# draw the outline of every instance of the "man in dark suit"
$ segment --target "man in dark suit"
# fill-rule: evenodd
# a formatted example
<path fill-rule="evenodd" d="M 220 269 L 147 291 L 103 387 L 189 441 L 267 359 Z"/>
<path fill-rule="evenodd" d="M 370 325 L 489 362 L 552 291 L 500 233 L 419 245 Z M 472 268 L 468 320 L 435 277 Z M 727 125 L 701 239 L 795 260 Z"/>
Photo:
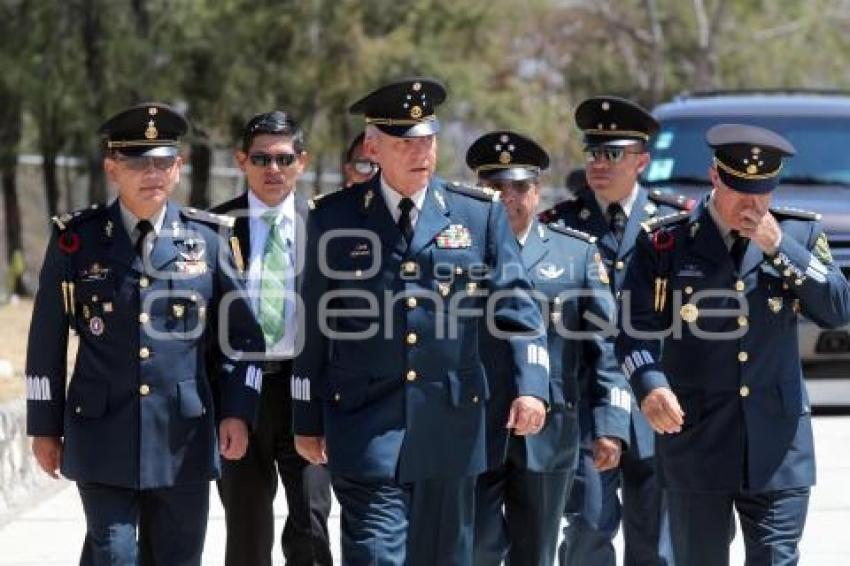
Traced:
<path fill-rule="evenodd" d="M 397 81 L 381 87 L 353 105 L 351 112 L 366 115 L 366 151 L 382 169 L 373 179 L 322 198 L 309 215 L 305 278 L 305 348 L 297 359 L 293 388 L 296 447 L 312 463 L 328 461 L 335 492 L 341 505 L 342 555 L 346 565 L 467 565 L 471 564 L 475 477 L 485 468 L 485 407 L 489 394 L 477 342 L 481 315 L 487 313 L 494 326 L 509 337 L 516 395 L 502 424 L 522 435 L 537 433 L 543 425 L 549 396 L 548 361 L 540 312 L 528 294 L 529 284 L 502 205 L 486 192 L 447 183 L 435 176 L 439 122 L 434 109 L 445 99 L 445 88 L 435 80 L 423 78 Z"/>
<path fill-rule="evenodd" d="M 118 113 L 101 126 L 105 152 L 104 170 L 119 196 L 110 206 L 97 206 L 53 219 L 55 229 L 46 253 L 33 312 L 27 356 L 27 430 L 37 462 L 54 478 L 61 474 L 77 483 L 86 519 L 86 537 L 81 566 L 124 566 L 137 565 L 200 566 L 208 515 L 210 481 L 219 476 L 219 454 L 229 461 L 243 457 L 256 413 L 263 372 L 256 361 L 264 350 L 262 336 L 235 271 L 239 253 L 229 245 L 233 219 L 181 206 L 168 200 L 180 178 L 179 137 L 188 129 L 185 118 L 165 104 L 145 103 Z M 216 350 L 220 388 L 219 422 L 216 426 L 209 366 L 203 362 L 207 345 Z M 66 381 L 69 327 L 80 337 L 71 383 Z"/>
<path fill-rule="evenodd" d="M 324 467 L 311 465 L 297 454 L 293 441 L 290 384 L 293 357 L 300 346 L 299 308 L 307 202 L 296 193 L 296 183 L 308 162 L 303 132 L 293 118 L 285 112 L 275 111 L 254 116 L 243 128 L 241 146 L 236 153 L 237 162 L 246 175 L 248 191 L 214 208 L 214 212 L 236 216 L 234 232 L 246 261 L 243 268 L 254 311 L 263 329 L 266 343 L 263 386 L 257 427 L 253 430 L 245 459 L 224 465 L 219 487 L 227 524 L 226 566 L 271 566 L 274 536 L 273 501 L 277 490 L 279 474 L 286 495 L 288 514 L 281 538 L 281 543 L 286 564 L 296 566 L 332 564 L 327 523 L 331 505 L 328 475 Z"/>
<path fill-rule="evenodd" d="M 648 141 L 658 128 L 658 123 L 647 111 L 631 101 L 611 96 L 596 96 L 582 102 L 575 111 L 575 123 L 583 133 L 587 162 L 585 170 L 586 183 L 574 182 L 577 187 L 573 199 L 564 201 L 540 215 L 546 221 L 555 221 L 596 236 L 609 276 L 612 291 L 617 298 L 643 221 L 680 211 L 693 204 L 683 197 L 643 188 L 638 183 L 639 176 L 649 163 Z M 583 403 L 580 412 L 584 441 L 577 474 L 566 510 L 567 523 L 560 552 L 560 565 L 591 564 L 595 566 L 615 566 L 616 560 L 613 544 L 621 519 L 623 523 L 626 566 L 670 566 L 672 559 L 663 496 L 655 477 L 654 454 L 654 434 L 636 404 L 632 403 L 631 442 L 617 469 L 601 472 L 593 465 L 593 451 L 606 441 L 593 437 L 589 411 Z M 622 487 L 622 506 L 616 493 Z"/>
<path fill-rule="evenodd" d="M 784 161 L 796 151 L 786 139 L 771 131 L 750 125 L 724 124 L 710 129 L 706 136 L 715 156 L 708 172 L 714 190 L 692 211 L 649 222 L 639 239 L 623 288 L 621 330 L 617 340 L 617 355 L 648 420 L 657 434 L 659 472 L 668 495 L 672 541 L 676 563 L 691 566 L 724 566 L 729 564 L 729 522 L 736 509 L 746 550 L 747 566 L 794 566 L 800 561 L 798 548 L 806 518 L 810 489 L 815 481 L 815 460 L 810 407 L 802 374 L 797 331 L 801 314 L 824 328 L 840 327 L 850 322 L 850 286 L 834 261 L 816 213 L 769 207 Z"/>
<path fill-rule="evenodd" d="M 483 332 L 481 343 L 491 396 L 488 406 L 488 471 L 478 477 L 476 492 L 475 566 L 499 566 L 505 558 L 511 566 L 551 566 L 554 562 L 560 522 L 578 460 L 579 443 L 578 402 L 581 397 L 592 408 L 593 434 L 613 441 L 596 453 L 594 463 L 602 470 L 617 468 L 622 448 L 629 443 L 630 389 L 614 358 L 613 345 L 615 306 L 595 238 L 572 228 L 542 224 L 534 218 L 539 202 L 539 176 L 548 166 L 549 156 L 534 140 L 511 131 L 495 131 L 478 138 L 467 151 L 467 165 L 476 172 L 479 184 L 497 189 L 506 208 L 515 239 L 520 243 L 523 262 L 545 316 L 550 367 L 550 407 L 542 433 L 531 437 L 513 436 L 503 425 L 513 393 L 510 380 L 511 360 L 503 342 Z"/>

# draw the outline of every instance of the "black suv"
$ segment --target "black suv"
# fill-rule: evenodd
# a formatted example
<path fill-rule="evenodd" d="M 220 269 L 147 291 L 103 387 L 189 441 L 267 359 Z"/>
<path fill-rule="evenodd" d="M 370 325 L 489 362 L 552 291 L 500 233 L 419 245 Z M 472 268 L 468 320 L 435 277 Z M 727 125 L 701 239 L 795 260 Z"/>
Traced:
<path fill-rule="evenodd" d="M 653 112 L 662 125 L 661 130 L 651 143 L 652 162 L 644 173 L 643 185 L 653 188 L 665 188 L 696 197 L 710 189 L 707 172 L 711 161 L 711 153 L 705 142 L 705 132 L 713 125 L 726 122 L 748 123 L 771 129 L 790 139 L 798 154 L 787 162 L 774 197 L 774 204 L 819 212 L 830 242 L 834 258 L 846 276 L 850 276 L 850 92 L 820 91 L 712 91 L 684 94 L 655 108 Z M 821 330 L 806 319 L 800 324 L 800 347 L 804 362 L 850 361 L 850 327 L 838 330 Z M 845 380 L 841 391 L 825 394 L 824 402 L 850 403 L 850 388 Z"/>

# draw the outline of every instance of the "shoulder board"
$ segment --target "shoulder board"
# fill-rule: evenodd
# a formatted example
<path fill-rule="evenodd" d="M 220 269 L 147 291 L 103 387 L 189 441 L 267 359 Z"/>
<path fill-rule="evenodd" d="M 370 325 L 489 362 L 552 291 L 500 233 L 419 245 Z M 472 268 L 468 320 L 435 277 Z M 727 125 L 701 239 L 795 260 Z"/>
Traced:
<path fill-rule="evenodd" d="M 696 204 L 696 200 L 683 195 L 667 191 L 662 191 L 658 189 L 653 189 L 648 192 L 648 198 L 657 204 L 668 206 L 682 210 L 691 211 Z"/>
<path fill-rule="evenodd" d="M 340 189 L 326 193 L 320 193 L 311 197 L 307 202 L 309 210 L 314 210 L 317 208 L 335 200 L 347 191 L 351 191 L 355 187 L 350 187 L 345 189 Z"/>
<path fill-rule="evenodd" d="M 59 231 L 64 231 L 70 226 L 78 224 L 97 216 L 108 207 L 97 204 L 93 204 L 88 208 L 52 217 L 51 221 Z"/>
<path fill-rule="evenodd" d="M 592 243 L 596 242 L 597 238 L 585 232 L 554 223 L 547 224 L 547 226 L 552 231 L 566 235 Z"/>
<path fill-rule="evenodd" d="M 548 224 L 557 220 L 565 210 L 580 203 L 579 199 L 575 198 L 562 201 L 547 209 L 539 213 L 538 214 L 538 219 L 542 222 Z"/>
<path fill-rule="evenodd" d="M 207 211 L 191 207 L 181 209 L 181 214 L 190 220 L 232 228 L 235 222 L 235 218 L 227 215 L 217 214 Z"/>
<path fill-rule="evenodd" d="M 789 207 L 771 207 L 770 212 L 776 216 L 788 219 L 806 220 L 813 221 L 820 220 L 822 215 L 820 213 Z"/>
<path fill-rule="evenodd" d="M 457 181 L 444 183 L 445 190 L 464 195 L 484 201 L 495 201 L 499 200 L 499 192 L 487 187 L 475 187 L 457 182 Z"/>
<path fill-rule="evenodd" d="M 647 232 L 652 232 L 660 228 L 680 223 L 684 221 L 690 217 L 690 211 L 682 211 L 670 215 L 662 216 L 653 218 L 642 223 L 643 229 Z"/>

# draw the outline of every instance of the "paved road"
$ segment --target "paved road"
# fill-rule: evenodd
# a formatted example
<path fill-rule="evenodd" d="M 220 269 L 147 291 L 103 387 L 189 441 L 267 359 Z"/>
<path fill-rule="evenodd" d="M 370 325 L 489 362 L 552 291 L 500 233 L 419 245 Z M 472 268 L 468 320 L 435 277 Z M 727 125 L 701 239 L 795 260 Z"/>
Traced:
<path fill-rule="evenodd" d="M 802 546 L 803 557 L 801 564 L 805 566 L 845 566 L 850 563 L 850 538 L 847 533 L 850 522 L 850 447 L 850 417 L 817 417 L 814 422 L 819 463 L 819 485 L 815 488 L 808 522 Z M 75 489 L 72 485 L 66 485 L 54 495 L 18 517 L 0 529 L 0 566 L 68 566 L 76 563 L 84 531 L 84 520 Z M 213 492 L 210 521 L 204 557 L 204 566 L 218 566 L 222 564 L 224 527 L 223 513 L 216 496 Z M 332 526 L 335 554 L 338 559 L 339 515 L 336 507 L 332 516 Z M 732 547 L 732 564 L 743 565 L 743 551 L 739 536 Z M 286 514 L 281 496 L 275 513 L 279 526 Z M 282 564 L 282 557 L 276 556 L 275 564 Z"/>

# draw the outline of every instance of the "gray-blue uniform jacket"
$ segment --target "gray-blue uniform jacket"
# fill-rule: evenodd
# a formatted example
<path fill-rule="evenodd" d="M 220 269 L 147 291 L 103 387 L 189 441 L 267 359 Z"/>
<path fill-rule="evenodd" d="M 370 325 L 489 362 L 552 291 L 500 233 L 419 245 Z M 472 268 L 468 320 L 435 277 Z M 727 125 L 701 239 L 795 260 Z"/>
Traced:
<path fill-rule="evenodd" d="M 621 439 L 626 447 L 629 443 L 629 411 L 631 400 L 630 389 L 616 361 L 613 348 L 615 304 L 608 285 L 608 279 L 593 237 L 579 231 L 555 225 L 547 226 L 534 220 L 522 249 L 522 258 L 538 300 L 547 319 L 547 337 L 550 365 L 550 409 L 545 427 L 539 434 L 525 437 L 510 435 L 505 425 L 511 402 L 516 395 L 510 380 L 511 362 L 506 344 L 482 332 L 482 348 L 492 398 L 488 406 L 488 445 L 489 467 L 494 468 L 502 464 L 508 449 L 513 461 L 531 472 L 548 472 L 571 470 L 575 468 L 579 441 L 577 406 L 579 398 L 587 398 L 593 413 L 594 437 L 606 436 Z"/>
<path fill-rule="evenodd" d="M 548 361 L 540 312 L 527 292 L 530 288 L 503 206 L 485 192 L 431 179 L 409 248 L 387 208 L 377 178 L 322 198 L 309 215 L 304 294 L 305 312 L 305 347 L 298 357 L 293 382 L 294 434 L 326 437 L 330 471 L 354 477 L 406 481 L 476 475 L 485 469 L 484 409 L 489 395 L 478 347 L 478 326 L 488 304 L 487 294 L 504 293 L 502 299 L 492 303 L 492 315 L 499 328 L 509 332 L 537 333 L 533 336 L 512 338 L 514 370 L 511 375 L 519 395 L 532 395 L 549 402 Z"/>
<path fill-rule="evenodd" d="M 70 479 L 135 489 L 157 488 L 215 479 L 220 468 L 211 393 L 204 358 L 207 334 L 221 332 L 233 350 L 226 356 L 223 374 L 222 417 L 239 417 L 249 424 L 253 423 L 262 376 L 259 368 L 237 354 L 241 351 L 263 353 L 265 342 L 237 281 L 226 218 L 168 203 L 163 226 L 150 254 L 150 266 L 144 267 L 129 239 L 117 200 L 109 207 L 96 207 L 54 220 L 55 230 L 47 249 L 32 317 L 27 358 L 27 431 L 30 436 L 65 437 L 61 472 Z M 70 384 L 65 384 L 69 326 L 79 337 L 79 347 Z"/>
<path fill-rule="evenodd" d="M 619 244 L 610 229 L 604 213 L 600 208 L 592 190 L 588 187 L 578 191 L 573 200 L 567 200 L 541 213 L 540 217 L 543 222 L 554 222 L 591 234 L 597 238 L 597 244 L 608 272 L 612 294 L 617 298 L 622 287 L 627 267 L 635 249 L 636 241 L 641 229 L 642 223 L 658 217 L 666 216 L 692 207 L 694 203 L 682 196 L 665 193 L 658 190 L 650 190 L 640 187 L 631 211 L 622 240 Z M 631 430 L 632 442 L 630 447 L 639 459 L 651 458 L 654 453 L 654 433 L 641 413 L 637 404 L 632 404 Z"/>
<path fill-rule="evenodd" d="M 648 224 L 649 232 L 642 234 L 624 285 L 621 324 L 629 324 L 639 331 L 674 330 L 670 336 L 637 336 L 623 330 L 617 338 L 617 355 L 639 399 L 658 386 L 671 387 L 685 412 L 683 431 L 659 436 L 657 447 L 663 485 L 672 490 L 711 492 L 761 492 L 814 485 L 815 467 L 810 411 L 799 356 L 797 324 L 801 313 L 823 327 L 837 327 L 850 322 L 850 286 L 831 258 L 827 241 L 813 213 L 772 209 L 783 231 L 777 256 L 769 258 L 751 241 L 737 273 L 727 247 L 704 203 L 689 214 L 683 213 Z M 695 328 L 702 332 L 741 334 L 735 338 L 711 339 L 695 334 Z M 735 312 L 742 302 L 748 306 L 748 312 Z"/>

